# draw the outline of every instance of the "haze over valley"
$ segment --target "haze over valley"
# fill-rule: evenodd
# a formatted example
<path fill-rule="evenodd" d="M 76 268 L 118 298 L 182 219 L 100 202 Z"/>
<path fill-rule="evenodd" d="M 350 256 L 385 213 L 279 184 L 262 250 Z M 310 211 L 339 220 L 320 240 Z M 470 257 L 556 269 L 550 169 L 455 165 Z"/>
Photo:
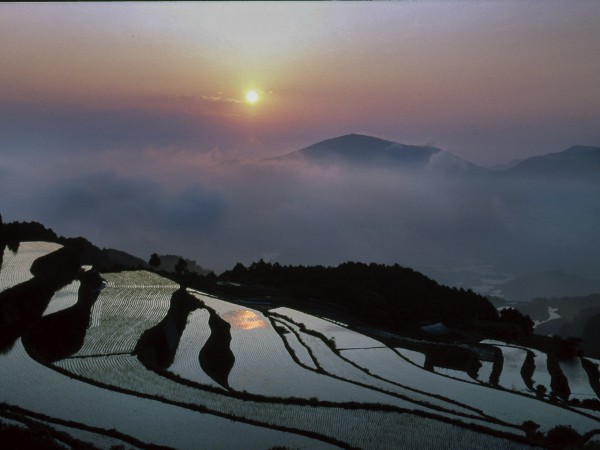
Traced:
<path fill-rule="evenodd" d="M 490 1 L 304 2 L 220 2 L 10 3 L 0 6 L 0 392 L 0 442 L 92 448 L 393 449 L 403 448 L 592 449 L 600 447 L 600 83 L 600 1 Z"/>
<path fill-rule="evenodd" d="M 27 218 L 25 211 L 35 211 L 32 216 L 68 237 L 83 234 L 98 245 L 123 249 L 146 260 L 149 252 L 177 253 L 197 260 L 201 265 L 218 273 L 240 262 L 247 264 L 262 259 L 283 264 L 312 264 L 335 265 L 348 260 L 417 266 L 442 282 L 485 290 L 486 280 L 499 283 L 509 277 L 531 272 L 555 270 L 596 278 L 600 270 L 598 239 L 594 239 L 598 215 L 600 147 L 573 147 L 557 153 L 524 160 L 513 167 L 500 171 L 483 168 L 436 147 L 409 146 L 363 135 L 352 134 L 327 140 L 274 158 L 254 160 L 226 160 L 167 151 L 168 155 L 133 150 L 115 169 L 101 168 L 109 161 L 96 161 L 59 177 L 53 175 L 52 165 L 33 180 L 5 169 L 4 191 L 20 201 L 5 204 L 4 217 Z M 35 191 L 28 190 L 25 184 L 36 184 Z"/>

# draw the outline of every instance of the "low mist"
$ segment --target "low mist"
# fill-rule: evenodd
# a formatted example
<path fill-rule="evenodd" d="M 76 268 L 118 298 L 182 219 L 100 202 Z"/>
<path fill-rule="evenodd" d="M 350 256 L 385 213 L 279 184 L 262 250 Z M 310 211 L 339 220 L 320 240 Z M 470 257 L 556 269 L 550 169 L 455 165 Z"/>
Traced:
<path fill-rule="evenodd" d="M 333 265 L 349 260 L 366 262 L 397 263 L 403 266 L 458 270 L 492 266 L 496 271 L 513 274 L 538 270 L 564 270 L 594 277 L 600 273 L 597 255 L 600 249 L 594 231 L 600 215 L 598 184 L 588 183 L 529 181 L 502 176 L 445 174 L 431 168 L 440 163 L 433 157 L 425 170 L 406 170 L 396 166 L 337 163 L 320 164 L 300 158 L 245 161 L 224 159 L 218 150 L 206 153 L 182 147 L 148 148 L 144 150 L 106 151 L 80 158 L 74 152 L 69 162 L 51 164 L 31 177 L 32 169 L 19 161 L 0 166 L 4 220 L 38 220 L 65 236 L 85 236 L 98 246 L 119 248 L 146 259 L 153 252 L 182 254 L 219 273 L 239 262 L 246 264 L 262 259 L 283 264 L 312 264 Z"/>

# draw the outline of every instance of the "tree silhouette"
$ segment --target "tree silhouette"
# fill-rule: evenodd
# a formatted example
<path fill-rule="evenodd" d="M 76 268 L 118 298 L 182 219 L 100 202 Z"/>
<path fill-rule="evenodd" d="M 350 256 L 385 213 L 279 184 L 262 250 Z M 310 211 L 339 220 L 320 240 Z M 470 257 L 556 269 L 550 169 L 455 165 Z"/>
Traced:
<path fill-rule="evenodd" d="M 174 268 L 176 273 L 179 275 L 181 275 L 186 272 L 188 271 L 188 265 L 187 261 L 180 257 Z"/>
<path fill-rule="evenodd" d="M 157 268 L 160 266 L 161 262 L 159 257 L 157 253 L 153 253 L 150 258 L 149 263 L 150 266 L 156 269 Z"/>
<path fill-rule="evenodd" d="M 501 310 L 499 315 L 500 317 L 500 321 L 509 324 L 516 326 L 522 336 L 528 336 L 533 334 L 534 324 L 530 317 L 522 313 L 515 308 L 509 307 Z"/>

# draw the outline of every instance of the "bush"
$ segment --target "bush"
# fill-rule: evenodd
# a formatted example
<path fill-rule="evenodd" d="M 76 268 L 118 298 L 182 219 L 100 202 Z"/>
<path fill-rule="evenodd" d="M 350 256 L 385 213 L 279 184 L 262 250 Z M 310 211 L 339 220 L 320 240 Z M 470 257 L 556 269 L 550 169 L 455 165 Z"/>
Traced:
<path fill-rule="evenodd" d="M 553 428 L 546 433 L 546 441 L 550 447 L 556 449 L 577 448 L 581 448 L 583 445 L 583 439 L 581 435 L 570 426 L 559 425 Z"/>

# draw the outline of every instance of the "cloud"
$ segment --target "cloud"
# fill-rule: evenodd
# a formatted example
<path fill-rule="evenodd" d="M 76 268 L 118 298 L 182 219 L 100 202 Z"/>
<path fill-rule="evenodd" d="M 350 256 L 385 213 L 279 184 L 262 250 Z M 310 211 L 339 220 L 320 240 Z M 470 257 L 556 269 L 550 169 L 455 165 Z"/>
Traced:
<path fill-rule="evenodd" d="M 241 100 L 237 99 L 224 97 L 220 95 L 214 95 L 210 96 L 202 96 L 201 98 L 202 100 L 217 103 L 243 103 Z"/>
<path fill-rule="evenodd" d="M 600 193 L 578 190 L 573 186 L 505 182 L 497 178 L 441 177 L 431 172 L 416 172 L 391 166 L 321 165 L 302 160 L 232 160 L 217 148 L 199 152 L 195 146 L 182 144 L 163 147 L 143 146 L 72 154 L 68 162 L 46 163 L 36 170 L 30 164 L 33 160 L 15 154 L 0 166 L 0 198 L 4 220 L 39 220 L 65 236 L 86 236 L 99 246 L 120 248 L 144 258 L 153 252 L 181 254 L 219 272 L 233 266 L 237 262 L 250 263 L 264 257 L 286 264 L 336 264 L 349 260 L 395 263 L 411 267 L 430 265 L 460 268 L 474 263 L 496 264 L 509 272 L 551 268 L 592 272 L 598 269 L 595 231 L 600 215 L 595 200 Z"/>
<path fill-rule="evenodd" d="M 144 256 L 146 252 L 158 247 L 165 251 L 169 249 L 171 240 L 176 244 L 213 230 L 222 219 L 226 210 L 226 202 L 219 193 L 199 183 L 190 183 L 184 190 L 170 190 L 146 178 L 124 178 L 109 171 L 64 178 L 39 187 L 34 196 L 30 196 L 20 209 L 24 211 L 35 211 L 35 218 L 52 227 L 60 234 L 71 236 L 85 236 L 98 245 L 125 249 Z M 19 220 L 30 217 L 25 214 Z"/>

